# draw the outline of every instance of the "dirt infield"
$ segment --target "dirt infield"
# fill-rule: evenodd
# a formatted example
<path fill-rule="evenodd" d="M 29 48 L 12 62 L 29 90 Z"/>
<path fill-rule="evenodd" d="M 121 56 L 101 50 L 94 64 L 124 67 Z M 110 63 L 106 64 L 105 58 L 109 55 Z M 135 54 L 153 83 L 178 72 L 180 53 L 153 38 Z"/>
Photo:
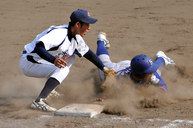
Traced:
<path fill-rule="evenodd" d="M 36 0 L 1 0 L 0 3 L 0 47 L 0 67 L 0 127 L 5 128 L 15 127 L 17 128 L 26 127 L 30 128 L 34 127 L 49 128 L 53 127 L 58 128 L 100 128 L 113 128 L 111 127 L 122 128 L 128 127 L 135 128 L 142 128 L 146 127 L 155 128 L 159 127 L 162 128 L 179 128 L 177 127 L 189 128 L 193 127 L 193 70 L 193 35 L 193 1 L 191 0 L 108 0 L 104 1 L 98 0 L 72 0 L 68 1 L 62 0 L 46 0 L 42 1 Z M 113 62 L 117 62 L 124 60 L 129 59 L 138 54 L 146 54 L 154 58 L 157 51 L 162 50 L 177 63 L 177 68 L 166 69 L 163 74 L 163 78 L 168 87 L 168 92 L 159 99 L 159 105 L 156 107 L 145 108 L 139 107 L 135 104 L 142 96 L 142 92 L 136 92 L 131 88 L 127 87 L 118 97 L 104 101 L 107 105 L 106 109 L 111 112 L 116 113 L 115 115 L 103 113 L 94 118 L 76 117 L 69 117 L 55 116 L 51 113 L 42 112 L 29 109 L 29 106 L 39 93 L 43 87 L 45 79 L 30 78 L 23 75 L 19 68 L 19 59 L 23 48 L 25 44 L 31 42 L 35 37 L 39 33 L 52 25 L 68 24 L 71 12 L 79 8 L 89 10 L 91 16 L 98 18 L 98 23 L 91 25 L 91 29 L 84 38 L 91 50 L 96 51 L 96 41 L 98 32 L 103 31 L 107 33 L 108 38 L 111 43 L 110 54 Z M 95 86 L 100 83 L 96 67 L 85 59 L 77 57 L 69 75 L 65 81 L 58 87 L 58 91 L 64 95 L 58 98 L 50 98 L 48 99 L 53 107 L 60 108 L 70 103 L 93 103 L 96 97 L 95 92 Z M 124 115 L 119 115 L 121 111 Z"/>

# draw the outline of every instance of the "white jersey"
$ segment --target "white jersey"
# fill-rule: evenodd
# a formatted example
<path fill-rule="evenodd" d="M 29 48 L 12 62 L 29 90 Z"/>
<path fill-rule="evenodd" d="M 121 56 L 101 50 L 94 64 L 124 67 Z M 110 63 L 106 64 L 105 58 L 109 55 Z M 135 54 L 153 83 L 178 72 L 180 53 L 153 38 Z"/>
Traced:
<path fill-rule="evenodd" d="M 28 44 L 24 47 L 28 54 L 33 55 L 35 60 L 38 61 L 42 58 L 37 55 L 36 53 L 32 53 L 38 41 L 42 41 L 44 44 L 45 48 L 48 52 L 54 56 L 60 56 L 58 57 L 68 56 L 72 56 L 75 52 L 76 51 L 79 56 L 84 56 L 84 54 L 88 52 L 89 48 L 86 44 L 83 39 L 79 34 L 75 35 L 75 38 L 72 38 L 71 41 L 69 40 L 68 35 L 68 25 L 61 25 L 59 26 L 52 26 L 44 31 L 38 35 L 36 37 L 32 42 Z"/>
<path fill-rule="evenodd" d="M 67 76 L 70 70 L 70 68 L 74 62 L 75 58 L 75 53 L 79 55 L 79 56 L 83 56 L 89 51 L 89 47 L 86 44 L 81 36 L 77 34 L 70 40 L 69 41 L 68 25 L 63 25 L 59 26 L 52 26 L 44 31 L 38 35 L 36 37 L 32 42 L 24 46 L 25 50 L 22 55 L 20 59 L 20 67 L 25 75 L 27 76 L 41 78 L 41 77 L 46 78 L 51 77 L 56 79 L 61 83 Z M 35 48 L 38 41 L 42 41 L 44 45 L 46 50 L 52 55 L 56 57 L 63 58 L 65 57 L 65 62 L 66 60 L 67 64 L 64 68 L 60 68 L 56 67 L 53 63 L 47 61 L 42 58 L 37 54 L 33 52 Z"/>

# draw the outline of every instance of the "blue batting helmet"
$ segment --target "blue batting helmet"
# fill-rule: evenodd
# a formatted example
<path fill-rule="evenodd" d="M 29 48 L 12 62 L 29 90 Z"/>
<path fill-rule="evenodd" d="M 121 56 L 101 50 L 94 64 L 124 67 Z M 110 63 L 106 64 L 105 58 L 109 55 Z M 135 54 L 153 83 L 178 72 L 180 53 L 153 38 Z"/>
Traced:
<path fill-rule="evenodd" d="M 135 74 L 152 73 L 155 72 L 157 69 L 154 68 L 153 63 L 150 57 L 146 55 L 142 54 L 140 55 L 138 55 L 134 57 L 131 61 L 131 72 L 133 72 Z"/>

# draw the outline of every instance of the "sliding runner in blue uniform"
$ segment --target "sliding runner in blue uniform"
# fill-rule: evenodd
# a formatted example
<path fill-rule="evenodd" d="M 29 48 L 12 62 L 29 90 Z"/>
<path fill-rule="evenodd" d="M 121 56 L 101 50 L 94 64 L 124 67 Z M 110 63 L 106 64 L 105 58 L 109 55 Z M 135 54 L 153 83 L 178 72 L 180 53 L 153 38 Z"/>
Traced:
<path fill-rule="evenodd" d="M 174 61 L 168 57 L 167 57 L 163 51 L 158 51 L 156 55 L 156 59 L 155 62 L 152 62 L 151 58 L 148 56 L 143 54 L 135 56 L 130 60 L 126 60 L 115 63 L 110 60 L 110 56 L 107 50 L 110 46 L 110 44 L 108 40 L 106 39 L 106 35 L 104 32 L 100 32 L 98 35 L 97 47 L 97 51 L 96 53 L 97 55 L 103 63 L 108 69 L 112 69 L 115 71 L 117 79 L 122 76 L 129 76 L 130 79 L 138 86 L 146 84 L 153 84 L 159 87 L 165 91 L 169 90 L 168 89 L 165 83 L 161 77 L 161 69 L 165 66 L 171 65 L 175 65 Z M 103 82 L 104 80 L 104 74 L 100 69 L 99 71 L 100 77 Z"/>

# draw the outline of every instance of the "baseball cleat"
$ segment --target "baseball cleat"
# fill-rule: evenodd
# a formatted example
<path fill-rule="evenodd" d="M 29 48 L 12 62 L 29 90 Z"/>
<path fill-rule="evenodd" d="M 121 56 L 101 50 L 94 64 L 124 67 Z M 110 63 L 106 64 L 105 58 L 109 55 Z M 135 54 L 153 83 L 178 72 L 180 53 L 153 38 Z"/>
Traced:
<path fill-rule="evenodd" d="M 160 57 L 164 59 L 166 67 L 168 65 L 175 65 L 175 63 L 171 58 L 167 57 L 163 51 L 158 51 L 156 55 L 157 58 Z"/>
<path fill-rule="evenodd" d="M 109 42 L 106 38 L 106 33 L 104 32 L 99 32 L 97 40 L 100 41 L 104 41 L 104 45 L 106 49 L 107 47 L 107 50 L 110 46 L 110 43 Z"/>
<path fill-rule="evenodd" d="M 45 99 L 40 99 L 40 101 L 39 102 L 33 101 L 30 107 L 30 108 L 44 111 L 51 111 L 52 112 L 57 110 L 57 109 L 49 106 L 48 103 L 46 103 Z"/>

